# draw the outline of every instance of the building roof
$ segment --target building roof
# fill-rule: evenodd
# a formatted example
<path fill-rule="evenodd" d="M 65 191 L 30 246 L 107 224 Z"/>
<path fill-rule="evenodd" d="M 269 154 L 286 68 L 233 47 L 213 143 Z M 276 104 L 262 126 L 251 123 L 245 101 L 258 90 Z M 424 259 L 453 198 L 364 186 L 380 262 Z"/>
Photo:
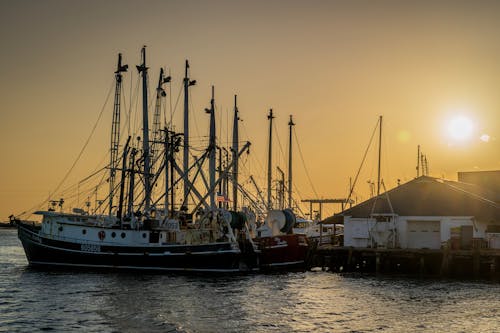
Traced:
<path fill-rule="evenodd" d="M 339 215 L 357 217 L 368 217 L 374 214 L 396 214 L 400 216 L 473 216 L 477 219 L 489 222 L 500 222 L 500 205 L 495 202 L 497 193 L 474 184 L 444 180 L 426 176 L 422 176 L 406 183 L 341 212 Z"/>
<path fill-rule="evenodd" d="M 481 188 L 486 189 L 491 192 L 491 196 L 488 196 L 489 199 L 493 199 L 496 203 L 500 203 L 500 170 L 492 170 L 490 171 L 476 171 L 462 172 L 458 172 L 458 181 L 463 183 L 474 184 Z"/>

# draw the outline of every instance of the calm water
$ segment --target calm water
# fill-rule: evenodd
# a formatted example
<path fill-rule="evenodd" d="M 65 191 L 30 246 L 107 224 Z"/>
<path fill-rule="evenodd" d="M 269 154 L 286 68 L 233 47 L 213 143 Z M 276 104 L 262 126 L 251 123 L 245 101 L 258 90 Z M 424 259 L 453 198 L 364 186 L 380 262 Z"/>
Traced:
<path fill-rule="evenodd" d="M 341 276 L 326 272 L 314 272 L 232 277 L 206 277 L 146 274 L 63 271 L 53 272 L 29 269 L 15 230 L 0 230 L 0 332 L 67 331 L 98 332 L 496 332 L 500 331 L 500 285 L 481 282 L 442 281 L 350 276 Z"/>

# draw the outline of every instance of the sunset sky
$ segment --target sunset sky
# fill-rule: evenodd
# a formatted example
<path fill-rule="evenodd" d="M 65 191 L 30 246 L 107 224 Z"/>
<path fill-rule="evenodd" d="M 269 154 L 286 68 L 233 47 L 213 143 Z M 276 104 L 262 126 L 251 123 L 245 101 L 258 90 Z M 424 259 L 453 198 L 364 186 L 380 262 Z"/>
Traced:
<path fill-rule="evenodd" d="M 307 177 L 297 146 L 294 152 L 294 175 L 296 188 L 302 198 L 335 198 L 347 196 L 349 177 L 354 177 L 379 116 L 383 116 L 382 177 L 388 189 L 414 178 L 418 144 L 427 157 L 431 176 L 455 179 L 457 171 L 500 170 L 500 1 L 123 1 L 19 1 L 1 0 L 0 8 L 0 221 L 31 208 L 46 199 L 68 171 L 93 128 L 113 83 L 117 54 L 121 52 L 130 69 L 125 78 L 124 89 L 128 101 L 137 81 L 135 66 L 140 63 L 140 47 L 147 45 L 150 85 L 155 86 L 160 67 L 166 67 L 172 74 L 172 99 L 174 105 L 182 82 L 184 61 L 189 58 L 192 78 L 199 82 L 192 89 L 193 113 L 192 133 L 202 142 L 208 133 L 208 118 L 203 110 L 210 105 L 211 84 L 215 86 L 218 122 L 222 144 L 231 136 L 226 126 L 232 119 L 233 94 L 237 94 L 242 121 L 241 137 L 252 142 L 251 155 L 244 163 L 264 185 L 267 141 L 267 112 L 273 107 L 279 139 L 286 156 L 288 115 L 293 115 L 297 137 L 311 182 Z M 102 118 L 84 154 L 65 185 L 71 185 L 92 172 L 106 157 L 109 146 L 112 103 L 108 102 Z M 376 148 L 372 147 L 355 191 L 359 199 L 366 200 L 369 194 L 368 181 L 376 181 Z M 181 131 L 182 97 L 174 115 L 175 124 Z M 285 156 L 277 150 L 275 160 L 286 171 Z M 326 214 L 338 211 L 338 207 L 329 207 Z"/>

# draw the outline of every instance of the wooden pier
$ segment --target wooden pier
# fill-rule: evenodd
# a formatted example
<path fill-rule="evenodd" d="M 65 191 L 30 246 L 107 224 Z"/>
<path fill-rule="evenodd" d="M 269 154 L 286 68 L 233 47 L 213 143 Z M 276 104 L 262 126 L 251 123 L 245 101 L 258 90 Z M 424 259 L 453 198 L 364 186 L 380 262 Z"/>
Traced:
<path fill-rule="evenodd" d="M 310 267 L 320 267 L 335 272 L 356 272 L 382 274 L 406 274 L 418 276 L 462 278 L 460 277 L 500 280 L 500 249 L 453 250 L 448 248 L 438 250 L 422 249 L 401 249 L 367 248 L 338 247 L 330 245 L 320 245 L 312 249 L 309 262 Z"/>

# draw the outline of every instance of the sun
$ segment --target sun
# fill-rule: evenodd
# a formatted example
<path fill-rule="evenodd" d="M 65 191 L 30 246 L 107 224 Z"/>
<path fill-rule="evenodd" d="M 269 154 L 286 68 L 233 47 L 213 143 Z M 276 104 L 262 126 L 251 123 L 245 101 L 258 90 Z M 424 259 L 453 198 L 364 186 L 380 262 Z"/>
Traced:
<path fill-rule="evenodd" d="M 460 142 L 466 141 L 472 137 L 474 126 L 473 122 L 468 118 L 464 116 L 454 116 L 449 122 L 447 126 L 447 132 L 451 139 L 458 141 L 462 141 Z"/>

